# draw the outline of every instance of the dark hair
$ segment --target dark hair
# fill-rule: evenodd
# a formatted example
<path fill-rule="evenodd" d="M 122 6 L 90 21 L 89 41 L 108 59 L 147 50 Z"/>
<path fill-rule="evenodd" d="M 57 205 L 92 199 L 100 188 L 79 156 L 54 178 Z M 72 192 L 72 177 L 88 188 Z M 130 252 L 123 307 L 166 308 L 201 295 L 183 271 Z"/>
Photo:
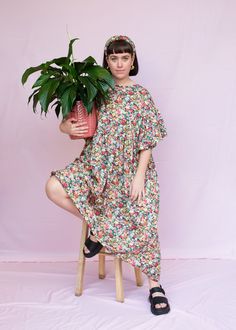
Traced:
<path fill-rule="evenodd" d="M 116 40 L 112 42 L 111 42 L 107 48 L 106 52 L 106 54 L 104 50 L 103 63 L 103 67 L 106 68 L 107 68 L 108 64 L 106 58 L 108 55 L 112 54 L 125 53 L 129 53 L 132 57 L 134 53 L 135 55 L 134 61 L 133 63 L 134 69 L 130 70 L 129 76 L 133 76 L 137 75 L 138 71 L 138 61 L 136 52 L 134 52 L 132 46 L 125 40 Z"/>

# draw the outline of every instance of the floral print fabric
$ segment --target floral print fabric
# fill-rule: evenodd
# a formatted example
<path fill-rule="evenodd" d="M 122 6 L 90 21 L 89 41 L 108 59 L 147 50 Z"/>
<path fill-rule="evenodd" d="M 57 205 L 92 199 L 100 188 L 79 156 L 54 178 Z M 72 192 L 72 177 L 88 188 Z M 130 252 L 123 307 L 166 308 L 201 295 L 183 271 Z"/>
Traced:
<path fill-rule="evenodd" d="M 114 89 L 109 91 L 110 99 L 100 107 L 98 114 L 98 126 L 94 136 L 85 140 L 85 144 L 80 156 L 62 170 L 53 171 L 50 175 L 55 175 L 68 194 L 96 237 L 108 251 L 113 253 L 132 265 L 139 268 L 153 280 L 160 281 L 160 248 L 158 236 L 159 190 L 159 184 L 155 164 L 151 155 L 145 176 L 145 197 L 140 203 L 130 201 L 130 186 L 136 172 L 139 160 L 140 151 L 154 148 L 160 140 L 164 138 L 167 134 L 163 119 L 150 94 L 145 88 L 138 84 L 127 86 L 116 85 Z"/>

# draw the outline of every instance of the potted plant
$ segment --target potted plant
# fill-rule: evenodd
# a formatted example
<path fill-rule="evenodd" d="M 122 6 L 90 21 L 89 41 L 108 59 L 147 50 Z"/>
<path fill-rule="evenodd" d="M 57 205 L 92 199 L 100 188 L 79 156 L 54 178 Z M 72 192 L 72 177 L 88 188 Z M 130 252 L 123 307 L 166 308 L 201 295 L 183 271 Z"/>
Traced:
<path fill-rule="evenodd" d="M 82 138 L 88 137 L 93 135 L 96 129 L 97 118 L 96 115 L 97 108 L 102 100 L 108 99 L 108 89 L 114 87 L 114 81 L 108 70 L 98 65 L 95 59 L 90 56 L 81 62 L 74 61 L 73 54 L 73 43 L 79 38 L 75 38 L 69 41 L 68 53 L 66 57 L 60 57 L 43 63 L 35 67 L 30 67 L 23 73 L 21 81 L 24 86 L 29 76 L 35 72 L 40 71 L 40 75 L 32 86 L 33 92 L 28 99 L 28 103 L 33 99 L 33 112 L 35 112 L 38 104 L 41 108 L 41 116 L 43 113 L 47 114 L 50 106 L 51 108 L 55 107 L 55 112 L 58 118 L 61 112 L 63 119 L 69 116 L 75 117 L 75 121 L 86 120 L 89 128 L 89 132 L 85 134 Z M 73 139 L 77 137 L 70 136 Z"/>

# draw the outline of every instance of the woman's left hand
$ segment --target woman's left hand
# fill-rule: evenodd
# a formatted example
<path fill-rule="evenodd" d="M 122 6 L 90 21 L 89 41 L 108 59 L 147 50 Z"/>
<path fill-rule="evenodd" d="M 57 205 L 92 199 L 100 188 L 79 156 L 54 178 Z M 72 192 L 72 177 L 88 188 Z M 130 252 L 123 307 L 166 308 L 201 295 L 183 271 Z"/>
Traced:
<path fill-rule="evenodd" d="M 138 197 L 138 203 L 140 203 L 145 196 L 145 187 L 144 189 L 145 176 L 141 175 L 137 173 L 136 174 L 134 177 L 130 187 L 130 194 L 131 202 L 135 201 Z"/>

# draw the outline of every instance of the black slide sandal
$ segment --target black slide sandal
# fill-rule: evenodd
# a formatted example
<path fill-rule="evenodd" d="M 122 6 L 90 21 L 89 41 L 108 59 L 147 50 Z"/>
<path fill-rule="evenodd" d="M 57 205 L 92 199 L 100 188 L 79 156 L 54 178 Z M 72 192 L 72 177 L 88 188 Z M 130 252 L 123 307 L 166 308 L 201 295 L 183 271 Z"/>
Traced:
<path fill-rule="evenodd" d="M 151 289 L 150 290 L 149 300 L 151 304 L 151 312 L 155 315 L 160 315 L 168 313 L 170 311 L 170 307 L 167 298 L 162 296 L 157 296 L 153 297 L 152 294 L 155 292 L 160 292 L 164 294 L 166 294 L 165 293 L 164 289 L 163 289 L 160 284 L 160 287 L 155 287 Z M 157 304 L 162 304 L 160 303 L 165 303 L 166 305 L 165 307 L 161 307 L 157 308 L 154 306 Z"/>
<path fill-rule="evenodd" d="M 90 258 L 94 256 L 102 249 L 103 245 L 99 242 L 95 242 L 90 239 L 90 237 L 88 237 L 85 242 L 85 246 L 87 247 L 90 252 L 89 253 L 85 253 L 85 252 L 83 249 L 83 253 L 86 258 Z M 90 231 L 91 235 L 93 235 L 92 231 L 91 233 Z"/>

